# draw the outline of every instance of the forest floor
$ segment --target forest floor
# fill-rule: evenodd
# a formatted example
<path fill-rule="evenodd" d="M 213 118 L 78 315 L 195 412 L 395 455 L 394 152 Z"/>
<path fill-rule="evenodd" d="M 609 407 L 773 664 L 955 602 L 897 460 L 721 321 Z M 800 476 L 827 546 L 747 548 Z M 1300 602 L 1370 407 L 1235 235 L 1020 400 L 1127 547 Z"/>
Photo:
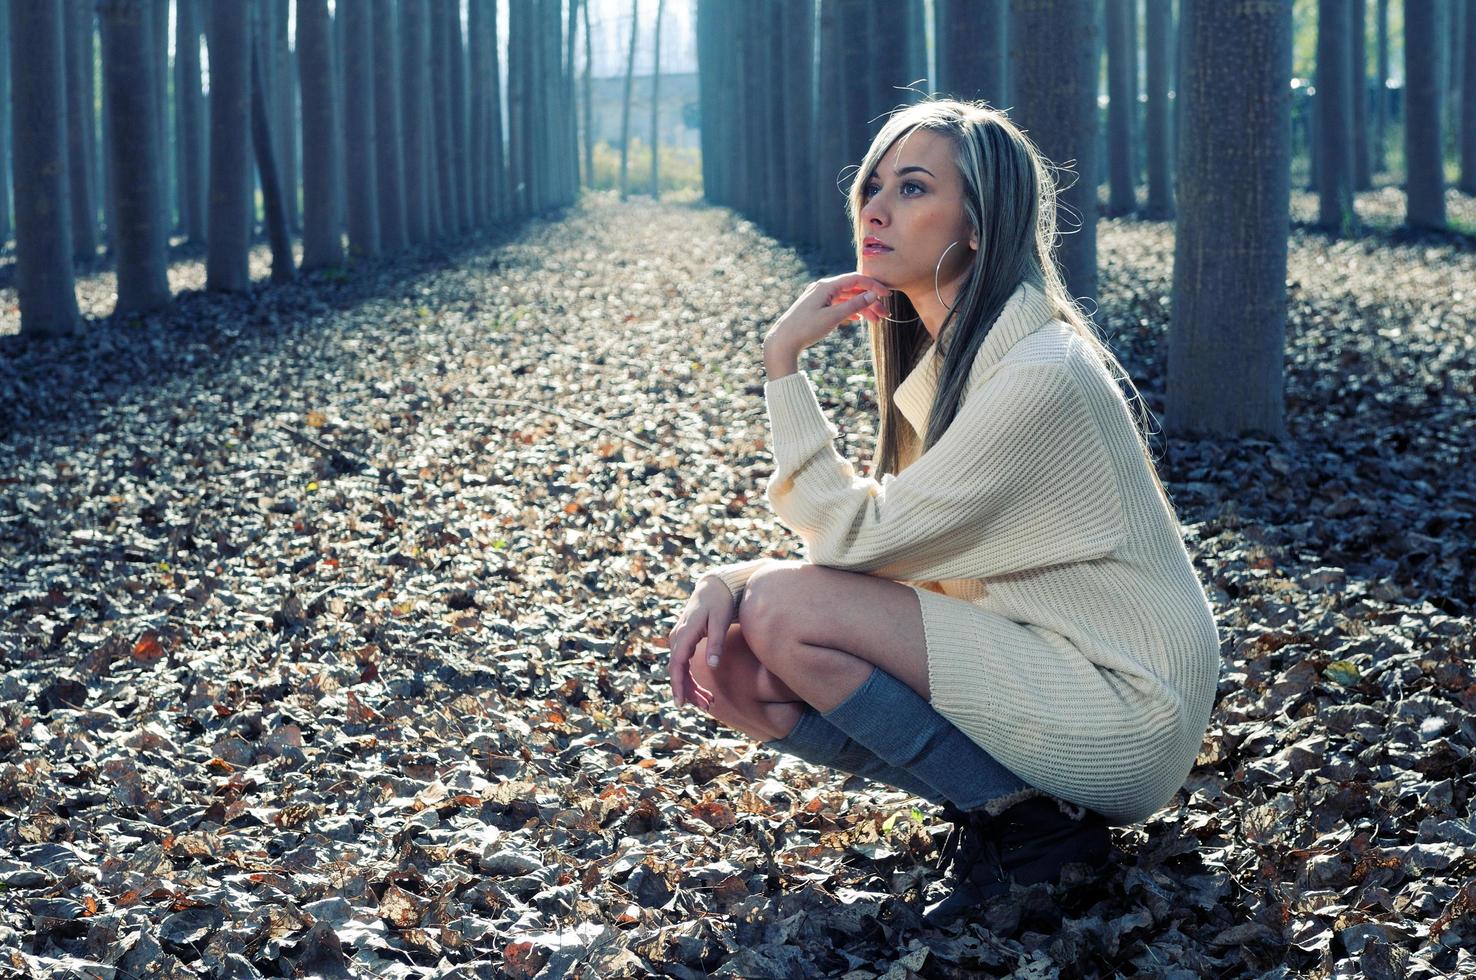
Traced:
<path fill-rule="evenodd" d="M 593 198 L 561 215 L 491 238 L 231 297 L 185 291 L 167 315 L 96 323 L 73 350 L 7 338 L 0 369 L 0 976 L 770 977 L 1147 976 L 1427 977 L 1476 971 L 1476 822 L 1469 807 L 1476 788 L 1476 518 L 1476 389 L 1476 248 L 1468 238 L 1379 234 L 1342 242 L 1297 226 L 1291 245 L 1285 441 L 1156 439 L 1159 464 L 1222 631 L 1223 679 L 1201 756 L 1182 792 L 1149 821 L 1112 830 L 1119 853 L 1101 881 L 1019 889 L 946 930 L 927 929 L 917 911 L 947 825 L 913 797 L 778 756 L 669 701 L 663 640 L 697 573 L 714 563 L 800 550 L 762 502 L 769 467 L 759 339 L 811 276 L 798 257 L 721 208 Z M 1171 223 L 1103 221 L 1099 326 L 1160 418 L 1172 248 Z M 869 461 L 873 435 L 864 332 L 841 329 L 804 357 L 849 459 Z M 103 276 L 83 280 L 84 308 L 104 313 L 110 296 Z M 180 283 L 200 280 L 199 262 L 176 264 Z"/>

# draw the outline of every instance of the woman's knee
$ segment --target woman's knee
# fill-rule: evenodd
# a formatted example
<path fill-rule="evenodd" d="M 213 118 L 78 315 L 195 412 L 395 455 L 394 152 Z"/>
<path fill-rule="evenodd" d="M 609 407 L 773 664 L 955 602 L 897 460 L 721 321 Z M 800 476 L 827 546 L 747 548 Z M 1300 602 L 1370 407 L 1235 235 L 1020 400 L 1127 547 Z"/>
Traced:
<path fill-rule="evenodd" d="M 783 629 L 783 619 L 791 607 L 801 587 L 799 580 L 804 573 L 805 562 L 773 560 L 763 566 L 749 578 L 744 590 L 744 597 L 739 609 L 739 622 L 752 635 L 758 637 L 772 636 Z"/>

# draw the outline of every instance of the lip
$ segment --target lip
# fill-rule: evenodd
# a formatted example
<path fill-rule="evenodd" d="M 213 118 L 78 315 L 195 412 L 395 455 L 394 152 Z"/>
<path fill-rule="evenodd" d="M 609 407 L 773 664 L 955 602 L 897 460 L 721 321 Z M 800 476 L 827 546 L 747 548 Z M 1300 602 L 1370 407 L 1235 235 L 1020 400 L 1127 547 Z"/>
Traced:
<path fill-rule="evenodd" d="M 869 236 L 863 242 L 862 255 L 873 255 L 891 251 L 892 249 L 874 237 Z"/>

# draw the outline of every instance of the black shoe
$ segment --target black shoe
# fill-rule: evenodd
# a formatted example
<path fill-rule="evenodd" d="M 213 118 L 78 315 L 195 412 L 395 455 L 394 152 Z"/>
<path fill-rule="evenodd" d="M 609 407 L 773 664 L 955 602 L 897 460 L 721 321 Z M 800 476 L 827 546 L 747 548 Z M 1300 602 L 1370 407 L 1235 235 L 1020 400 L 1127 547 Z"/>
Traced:
<path fill-rule="evenodd" d="M 1112 846 L 1105 818 L 1093 811 L 1083 809 L 1083 815 L 1076 819 L 1063 812 L 1055 798 L 1036 796 L 1021 801 L 994 818 L 982 810 L 962 811 L 946 805 L 944 815 L 956 822 L 940 853 L 948 874 L 942 885 L 946 897 L 925 909 L 924 920 L 933 925 L 942 924 L 996 896 L 1008 894 L 1012 884 L 1028 885 L 1043 882 L 1058 882 L 1063 866 L 1079 862 L 1098 872 L 1106 867 Z"/>

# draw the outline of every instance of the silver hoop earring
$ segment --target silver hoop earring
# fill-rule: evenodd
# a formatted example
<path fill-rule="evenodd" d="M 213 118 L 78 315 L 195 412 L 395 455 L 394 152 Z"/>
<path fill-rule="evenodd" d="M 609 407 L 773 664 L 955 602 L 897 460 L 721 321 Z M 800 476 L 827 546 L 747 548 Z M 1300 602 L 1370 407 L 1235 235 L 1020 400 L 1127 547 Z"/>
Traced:
<path fill-rule="evenodd" d="M 935 268 L 935 292 L 940 304 L 944 306 L 950 313 L 953 309 L 953 306 L 948 304 L 942 300 L 938 282 L 941 269 L 941 265 L 944 258 L 954 245 L 959 244 L 956 240 L 947 247 L 941 255 Z"/>

